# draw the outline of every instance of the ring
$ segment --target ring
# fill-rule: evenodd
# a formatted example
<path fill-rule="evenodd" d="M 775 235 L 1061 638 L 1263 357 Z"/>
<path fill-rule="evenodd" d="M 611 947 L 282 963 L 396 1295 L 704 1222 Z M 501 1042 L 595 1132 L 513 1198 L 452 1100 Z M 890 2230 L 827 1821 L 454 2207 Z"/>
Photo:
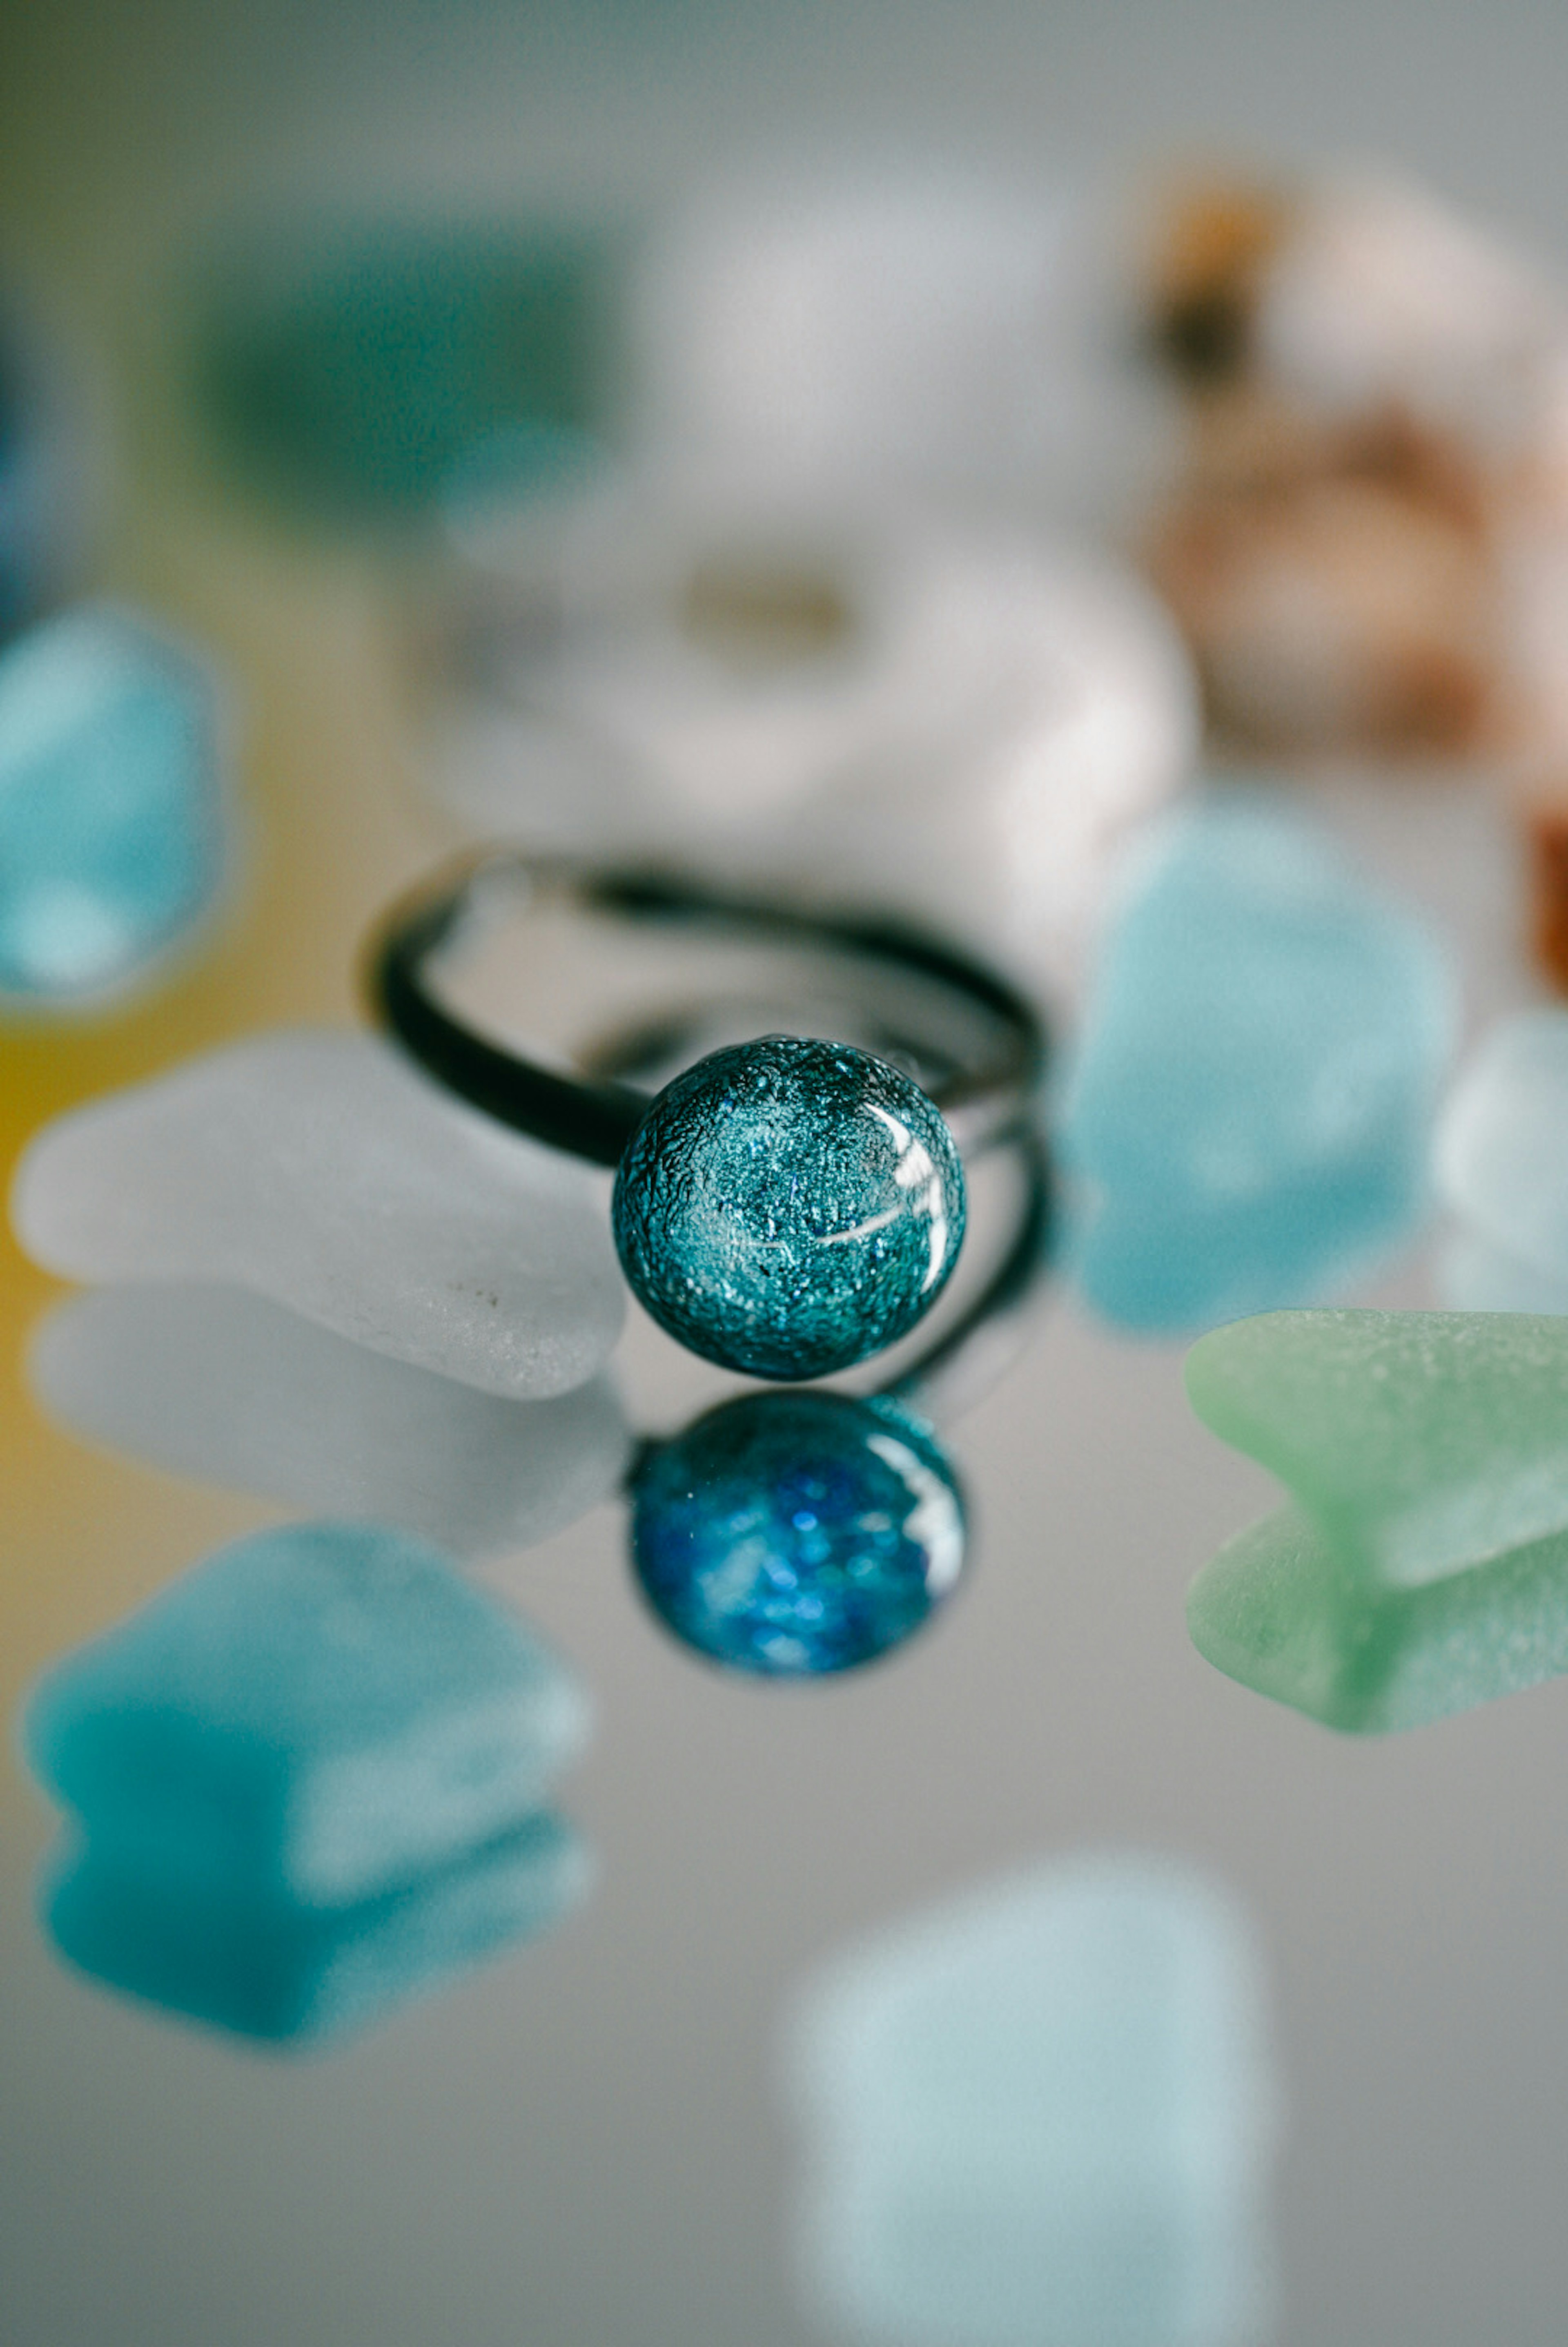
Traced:
<path fill-rule="evenodd" d="M 654 1319 L 692 1351 L 723 1367 L 780 1382 L 820 1378 L 871 1357 L 911 1331 L 942 1293 L 962 1246 L 966 1205 L 960 1144 L 984 1148 L 1029 1117 L 1044 1061 L 1044 1031 L 1035 1010 L 1006 979 L 960 948 L 882 918 L 816 914 L 664 875 L 587 870 L 501 849 L 467 861 L 396 908 L 371 951 L 371 998 L 392 1036 L 443 1087 L 513 1130 L 616 1172 L 611 1220 L 627 1283 Z M 432 985 L 435 966 L 502 892 L 521 896 L 531 913 L 568 908 L 651 938 L 722 947 L 723 988 L 575 1051 L 578 1072 L 567 1073 L 490 1039 Z M 768 1030 L 740 1041 L 724 1031 L 754 1008 L 732 969 L 737 945 L 762 955 L 769 986 Z M 779 1032 L 779 960 L 789 966 L 782 1016 L 793 1031 Z M 667 1077 L 659 1090 L 627 1079 L 653 1072 Z"/>

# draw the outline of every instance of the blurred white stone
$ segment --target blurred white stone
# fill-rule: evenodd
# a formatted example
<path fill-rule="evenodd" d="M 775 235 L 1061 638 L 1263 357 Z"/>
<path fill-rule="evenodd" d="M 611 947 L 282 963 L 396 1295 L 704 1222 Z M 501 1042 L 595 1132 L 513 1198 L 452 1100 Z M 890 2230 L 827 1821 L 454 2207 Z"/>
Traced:
<path fill-rule="evenodd" d="M 834 2328 L 876 2341 L 972 2342 L 972 2347 L 1211 2347 L 1256 2336 L 1268 2304 L 1264 2199 L 1278 2116 L 1257 1957 L 1244 1917 L 1204 1879 L 1158 1860 L 1103 1853 L 1040 1868 L 897 1926 L 830 1966 L 807 1990 L 789 2045 L 790 2076 L 812 2156 L 802 2234 L 806 2284 Z"/>
<path fill-rule="evenodd" d="M 1560 1288 L 1568 1284 L 1568 1010 L 1543 1008 L 1509 1016 L 1493 1025 L 1451 1092 L 1440 1117 L 1434 1144 L 1434 1167 L 1438 1191 L 1469 1232 L 1506 1262 Z"/>
<path fill-rule="evenodd" d="M 575 1520 L 617 1489 L 632 1437 L 613 1387 L 604 1376 L 549 1400 L 514 1401 L 356 1345 L 256 1294 L 215 1282 L 186 1285 L 150 1283 L 100 1288 L 61 1303 L 42 1321 L 30 1348 L 30 1384 L 42 1407 L 78 1434 L 176 1474 L 280 1501 L 305 1514 L 379 1520 L 422 1534 L 458 1557 L 479 1558 L 526 1548 Z"/>
<path fill-rule="evenodd" d="M 601 1188 L 584 1167 L 512 1134 L 450 1101 L 379 1038 L 349 1033 L 283 1032 L 247 1040 L 66 1114 L 33 1140 L 18 1168 L 11 1204 L 21 1245 L 45 1268 L 78 1281 L 218 1280 L 249 1287 L 360 1344 L 498 1394 L 535 1398 L 567 1391 L 595 1375 L 612 1348 L 625 1307 Z"/>
<path fill-rule="evenodd" d="M 1062 979 L 1074 969 L 1114 857 L 1132 826 L 1170 797 L 1189 772 L 1199 732 L 1196 686 L 1178 637 L 1154 597 L 1117 567 L 1044 547 L 1024 531 L 845 505 L 834 511 L 681 494 L 672 486 L 612 500 L 548 547 L 521 536 L 510 580 L 498 546 L 477 604 L 488 630 L 488 686 L 449 697 L 432 737 L 435 787 L 473 832 L 588 852 L 659 852 L 706 868 L 805 887 L 820 898 L 885 904 L 972 935 L 1030 972 Z"/>
<path fill-rule="evenodd" d="M 1153 377 L 1127 361 L 1129 282 L 1115 265 L 1108 217 L 1095 204 L 972 175 L 902 169 L 779 179 L 762 176 L 708 188 L 671 220 L 647 269 L 636 323 L 650 444 L 796 494 L 865 493 L 869 485 L 1003 488 L 1082 519 L 1127 507 L 1129 492 L 1160 460 L 1168 419 Z"/>

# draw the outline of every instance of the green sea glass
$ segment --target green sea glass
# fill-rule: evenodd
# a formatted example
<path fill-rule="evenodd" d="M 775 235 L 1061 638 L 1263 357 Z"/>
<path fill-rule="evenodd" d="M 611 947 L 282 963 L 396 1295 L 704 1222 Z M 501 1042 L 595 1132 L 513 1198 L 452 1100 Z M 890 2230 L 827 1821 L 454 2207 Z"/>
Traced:
<path fill-rule="evenodd" d="M 1197 1576 L 1188 1597 L 1188 1628 L 1201 1654 L 1238 1681 L 1339 1728 L 1367 1732 L 1420 1725 L 1568 1672 L 1568 1323 L 1557 1316 L 1305 1310 L 1262 1316 L 1212 1333 L 1189 1354 L 1186 1379 L 1196 1411 L 1215 1432 L 1279 1475 L 1294 1502 L 1234 1539 Z"/>

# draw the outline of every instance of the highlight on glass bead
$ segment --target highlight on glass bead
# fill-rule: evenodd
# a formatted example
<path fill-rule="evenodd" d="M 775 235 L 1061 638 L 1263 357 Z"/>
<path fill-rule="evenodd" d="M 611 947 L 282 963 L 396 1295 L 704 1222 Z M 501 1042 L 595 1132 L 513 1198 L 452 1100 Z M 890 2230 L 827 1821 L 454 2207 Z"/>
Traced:
<path fill-rule="evenodd" d="M 29 629 L 0 652 L 0 999 L 27 1008 L 56 1006 L 110 991 L 140 975 L 205 910 L 222 879 L 224 824 L 214 686 L 204 669 L 127 611 L 82 606 Z"/>
<path fill-rule="evenodd" d="M 891 1401 L 809 1391 L 753 1394 L 721 1406 L 672 1440 L 651 1446 L 632 1479 L 632 1553 L 637 1581 L 657 1614 L 681 1642 L 728 1667 L 776 1677 L 809 1677 L 848 1669 L 886 1653 L 919 1629 L 958 1582 L 964 1562 L 965 1513 L 953 1471 L 928 1427 Z"/>
<path fill-rule="evenodd" d="M 775 1036 L 714 1052 L 681 1073 L 658 1095 L 622 1158 L 612 1204 L 615 1241 L 630 1286 L 655 1319 L 691 1350 L 727 1368 L 782 1381 L 820 1377 L 866 1358 L 909 1331 L 936 1299 L 954 1266 L 963 1235 L 966 1194 L 958 1153 L 940 1111 L 908 1076 L 850 1045 Z"/>
<path fill-rule="evenodd" d="M 1340 1730 L 1371 1734 L 1427 1724 L 1568 1673 L 1568 1452 L 1562 1399 L 1568 1387 L 1568 1317 L 1505 1313 L 1359 1311 L 1288 1312 L 1249 1319 L 1206 1337 L 1187 1357 L 1187 1392 L 1198 1415 L 1217 1435 L 1280 1477 L 1290 1502 L 1234 1537 L 1196 1578 L 1186 1601 L 1189 1632 L 1205 1658 L 1242 1684 Z"/>

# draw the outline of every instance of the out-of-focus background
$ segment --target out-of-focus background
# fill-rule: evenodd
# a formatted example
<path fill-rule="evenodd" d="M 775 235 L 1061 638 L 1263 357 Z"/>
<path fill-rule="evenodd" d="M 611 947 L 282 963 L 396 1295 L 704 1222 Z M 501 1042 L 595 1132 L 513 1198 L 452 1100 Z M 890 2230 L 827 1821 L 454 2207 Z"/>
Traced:
<path fill-rule="evenodd" d="M 1396 2347 L 1548 2346 L 1568 2318 L 1568 2249 L 1561 2223 L 1568 1909 L 1560 1684 L 1390 1740 L 1349 1741 L 1229 1684 L 1191 1650 L 1181 1597 L 1197 1566 L 1277 1494 L 1189 1416 L 1177 1332 L 1135 1335 L 1054 1289 L 1026 1358 L 953 1437 L 977 1526 L 973 1585 L 925 1643 L 860 1682 L 783 1690 L 723 1678 L 660 1641 L 628 1587 L 618 1502 L 482 1570 L 570 1659 L 593 1693 L 598 1734 L 561 1798 L 595 1854 L 596 1888 L 563 1925 L 321 2060 L 290 2062 L 111 1998 L 57 1964 L 36 1925 L 32 1884 L 52 1819 L 17 1760 L 0 1769 L 0 2332 L 18 2347 L 761 2347 L 832 2336 Z M 814 200 L 895 208 L 891 241 L 950 237 L 951 340 L 983 339 L 992 292 L 1048 253 L 1070 394 L 1036 447 L 1010 456 L 994 415 L 967 441 L 999 375 L 959 367 L 908 413 L 950 455 L 930 538 L 906 548 L 855 456 L 818 483 L 875 596 L 931 574 L 935 632 L 972 545 L 1023 524 L 1054 550 L 960 600 L 987 658 L 1030 598 L 1084 631 L 1084 694 L 1133 679 L 1139 723 L 1068 740 L 1122 817 L 1163 802 L 1193 767 L 1196 702 L 1170 622 L 1119 569 L 1173 461 L 1171 391 L 1100 386 L 1086 350 L 1122 349 L 1095 303 L 1115 269 L 1154 268 L 1166 188 L 1272 188 L 1344 169 L 1420 184 L 1544 285 L 1568 271 L 1568 19 L 1542 5 L 494 5 L 92 6 L 56 0 L 0 13 L 0 272 L 61 455 L 48 601 L 131 605 L 214 667 L 228 775 L 226 879 L 200 929 L 129 994 L 54 1015 L 24 1004 L 0 1029 L 0 1156 L 70 1105 L 252 1029 L 357 1020 L 360 943 L 388 897 L 487 821 L 514 740 L 494 675 L 527 651 L 529 567 L 471 481 L 442 480 L 439 528 L 372 483 L 367 520 L 249 480 L 193 388 L 232 317 L 348 239 L 586 234 L 636 256 L 651 379 L 765 418 L 769 372 L 866 323 L 827 298 L 728 363 L 680 303 L 746 256 L 746 222 L 811 221 Z M 1171 2084 L 1171 2127 L 1215 2130 L 1217 2182 L 1187 2144 L 1153 2220 L 1088 2196 L 1102 2262 L 1045 2249 L 1018 2310 L 973 2291 L 930 2330 L 896 2240 L 835 2284 L 800 2247 L 820 2125 L 787 2049 L 807 1983 L 853 1942 L 987 1882 L 1106 1850 L 1196 1869 L 1237 1901 L 1269 2016 L 1207 2101 Z M 1554 807 L 1553 755 L 1477 722 L 1446 665 L 1390 774 L 1357 729 L 1215 751 L 1227 768 L 1278 781 L 1437 928 L 1459 976 L 1464 1031 L 1548 991 L 1529 948 L 1533 807 Z M 24 1374 L 30 1333 L 59 1288 L 0 1239 L 0 1701 L 11 1720 L 36 1673 L 270 1510 L 88 1447 L 44 1413 Z M 951 914 L 1013 956 L 1071 1028 L 1087 948 L 1050 886 L 1084 845 L 1067 824 L 1046 858 L 1038 907 L 990 919 L 984 874 L 942 848 Z M 875 774 L 851 826 L 813 850 L 920 901 L 930 859 Z M 1348 1290 L 1359 1300 L 1436 1302 L 1427 1225 Z M 565 794 L 584 838 L 649 840 L 586 765 Z M 685 544 L 678 432 L 656 499 L 616 546 Z M 815 573 L 761 614 L 763 630 L 834 629 Z M 684 846 L 716 832 L 699 759 L 671 834 Z M 714 852 L 740 869 L 793 837 L 789 814 Z M 1196 1971 L 1230 1948 L 1228 1911 L 1192 1922 Z M 631 1372 L 645 1406 L 666 1373 L 637 1331 Z M 593 671 L 562 684 L 556 714 L 603 705 Z M 1189 2296 L 1122 2285 L 1164 2256 Z M 433 672 L 484 705 L 430 713 Z M 697 626 L 735 627 L 734 577 Z M 572 497 L 571 435 L 545 452 Z M 810 270 L 811 231 L 777 265 Z M 789 484 L 776 451 L 769 528 Z M 1051 2296 L 1070 2271 L 1089 2311 Z"/>

